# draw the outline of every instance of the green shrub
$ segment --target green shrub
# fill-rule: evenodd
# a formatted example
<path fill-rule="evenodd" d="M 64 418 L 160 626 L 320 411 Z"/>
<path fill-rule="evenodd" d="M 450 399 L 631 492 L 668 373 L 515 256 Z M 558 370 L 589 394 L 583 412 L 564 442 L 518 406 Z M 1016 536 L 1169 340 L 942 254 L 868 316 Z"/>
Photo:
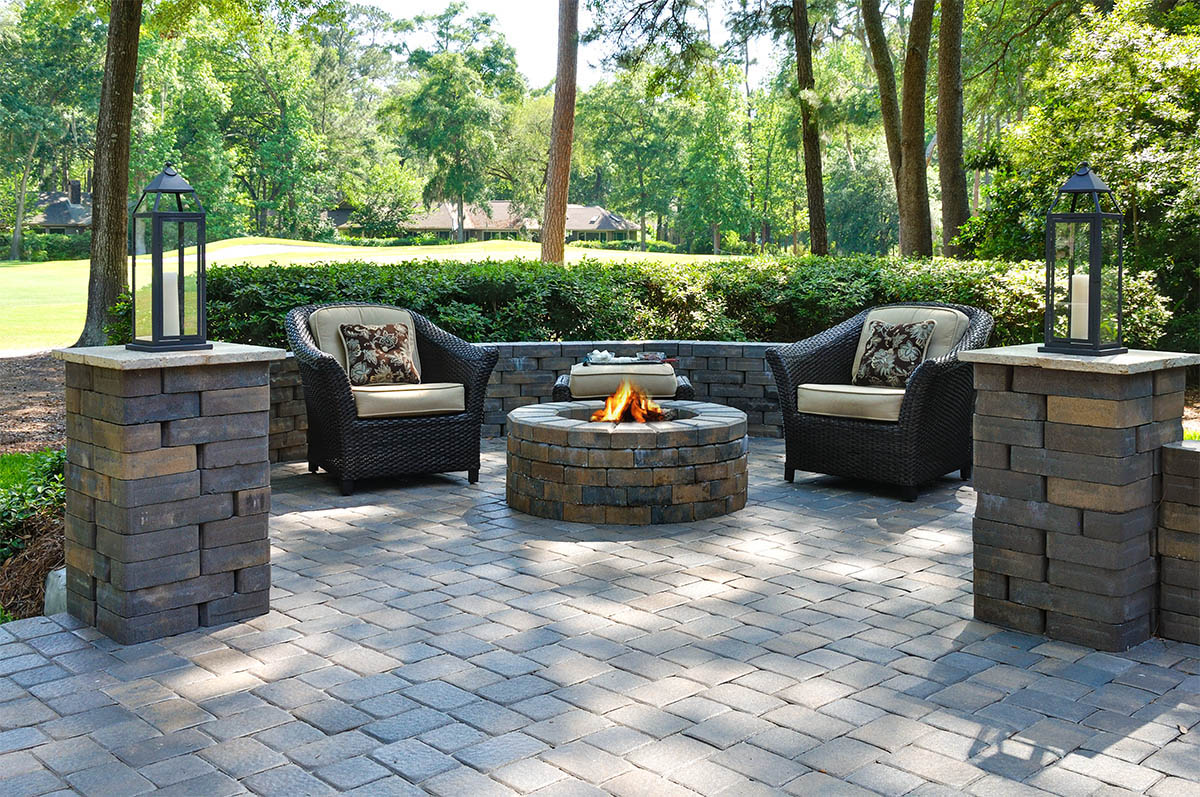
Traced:
<path fill-rule="evenodd" d="M 42 451 L 23 456 L 24 464 L 23 472 L 8 474 L 9 482 L 0 488 L 0 564 L 23 547 L 21 533 L 25 524 L 40 513 L 62 514 L 65 503 L 64 471 L 65 459 L 65 450 L 59 449 Z"/>
<path fill-rule="evenodd" d="M 85 259 L 89 258 L 91 237 L 90 232 L 79 234 L 51 234 L 26 231 L 22 237 L 22 260 L 36 262 Z M 0 257 L 6 257 L 11 244 L 11 233 L 0 234 Z"/>
<path fill-rule="evenodd" d="M 455 242 L 448 238 L 440 238 L 434 233 L 427 232 L 398 237 L 381 238 L 369 237 L 337 236 L 330 239 L 335 243 L 346 245 L 370 247 L 415 246 L 451 244 Z"/>
<path fill-rule="evenodd" d="M 570 241 L 569 246 L 581 248 L 624 251 L 642 251 L 640 241 L 636 239 L 624 239 L 626 240 L 603 241 Z M 666 241 L 655 240 L 647 238 L 645 251 L 659 253 L 675 253 L 680 251 L 679 247 Z"/>
<path fill-rule="evenodd" d="M 213 339 L 278 346 L 287 345 L 282 321 L 289 308 L 304 304 L 350 300 L 387 303 L 414 309 L 449 331 L 473 341 L 568 340 L 660 338 L 768 341 L 791 341 L 815 334 L 870 306 L 901 301 L 941 301 L 979 306 L 996 316 L 995 346 L 1037 341 L 1042 335 L 1043 266 L 1033 263 L 859 256 L 756 257 L 734 260 L 689 263 L 584 261 L 560 266 L 529 260 L 463 262 L 424 260 L 382 265 L 363 262 L 257 267 L 247 265 L 211 268 L 208 283 L 209 336 Z M 1125 286 L 1127 344 L 1154 348 L 1170 315 L 1149 273 L 1129 276 Z M 110 334 L 115 343 L 129 340 L 129 305 L 126 297 L 114 307 Z"/>

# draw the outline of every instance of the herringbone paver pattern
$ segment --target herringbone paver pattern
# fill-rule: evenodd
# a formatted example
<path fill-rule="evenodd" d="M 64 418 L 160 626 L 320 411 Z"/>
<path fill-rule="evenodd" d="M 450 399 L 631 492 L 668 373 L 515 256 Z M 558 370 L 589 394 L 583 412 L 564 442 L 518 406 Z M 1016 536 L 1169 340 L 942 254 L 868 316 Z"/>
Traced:
<path fill-rule="evenodd" d="M 563 524 L 514 514 L 503 503 L 503 455 L 499 444 L 487 445 L 481 482 L 435 477 L 340 497 L 329 482 L 284 465 L 274 472 L 272 613 L 250 622 L 123 648 L 60 615 L 0 626 L 0 796 L 64 791 L 93 795 L 182 794 L 381 795 L 666 795 L 1027 793 L 1192 795 L 1200 793 L 1200 647 L 1156 641 L 1119 656 L 1002 630 L 971 620 L 971 487 L 949 479 L 910 505 L 885 492 L 818 476 L 783 484 L 780 442 L 757 440 L 752 444 L 750 504 L 738 514 L 681 526 L 631 529 Z"/>

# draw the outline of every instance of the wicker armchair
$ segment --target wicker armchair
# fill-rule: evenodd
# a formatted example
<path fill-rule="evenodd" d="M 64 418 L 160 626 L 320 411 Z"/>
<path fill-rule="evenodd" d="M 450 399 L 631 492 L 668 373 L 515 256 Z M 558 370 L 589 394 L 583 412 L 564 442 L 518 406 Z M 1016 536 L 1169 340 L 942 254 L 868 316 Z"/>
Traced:
<path fill-rule="evenodd" d="M 286 317 L 286 332 L 301 373 L 308 419 L 308 460 L 311 473 L 323 468 L 339 479 L 343 494 L 352 494 L 357 479 L 398 475 L 467 471 L 469 483 L 477 482 L 480 465 L 480 437 L 485 389 L 498 357 L 498 349 L 470 344 L 438 328 L 421 315 L 410 311 L 423 383 L 462 384 L 463 410 L 438 414 L 362 418 L 346 372 L 337 359 L 319 347 L 309 321 L 314 312 L 327 308 L 399 309 L 378 305 L 350 302 L 317 306 L 312 305 L 293 308 Z"/>
<path fill-rule="evenodd" d="M 556 402 L 569 401 L 573 400 L 570 387 L 570 374 L 563 374 L 558 377 L 552 388 L 552 400 Z M 677 400 L 695 400 L 695 390 L 688 377 L 676 374 L 677 387 L 673 398 Z"/>
<path fill-rule="evenodd" d="M 900 487 L 905 500 L 915 500 L 920 485 L 957 469 L 964 479 L 970 478 L 972 458 L 973 370 L 971 364 L 958 361 L 957 351 L 985 347 L 994 326 L 991 316 L 983 310 L 961 305 L 913 302 L 879 308 L 953 308 L 966 316 L 966 328 L 945 354 L 924 361 L 911 376 L 899 400 L 899 417 L 895 422 L 801 412 L 797 409 L 799 385 L 849 385 L 862 330 L 870 310 L 864 311 L 831 329 L 788 346 L 768 349 L 765 355 L 776 381 L 786 443 L 785 478 L 790 483 L 798 470 L 894 484 Z"/>

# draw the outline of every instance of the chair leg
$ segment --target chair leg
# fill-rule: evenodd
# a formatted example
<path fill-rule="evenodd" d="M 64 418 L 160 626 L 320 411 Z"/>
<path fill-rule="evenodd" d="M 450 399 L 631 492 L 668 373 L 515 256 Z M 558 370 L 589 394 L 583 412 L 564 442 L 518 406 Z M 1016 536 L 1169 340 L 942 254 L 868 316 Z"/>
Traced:
<path fill-rule="evenodd" d="M 972 465 L 968 464 L 960 469 L 960 475 L 961 479 L 965 481 L 971 479 L 972 473 Z"/>
<path fill-rule="evenodd" d="M 319 469 L 319 466 L 317 462 L 310 460 L 308 463 L 308 468 L 310 473 L 317 473 Z"/>
<path fill-rule="evenodd" d="M 912 502 L 918 498 L 919 490 L 917 486 L 910 486 L 906 485 L 900 487 L 901 497 L 903 501 Z"/>
<path fill-rule="evenodd" d="M 342 478 L 340 481 L 340 488 L 343 495 L 348 496 L 353 494 L 355 487 L 355 483 L 353 479 Z"/>
<path fill-rule="evenodd" d="M 789 466 L 785 466 L 785 472 L 784 476 L 787 483 L 793 483 L 794 479 L 795 469 Z"/>
<path fill-rule="evenodd" d="M 474 484 L 478 482 L 479 476 L 479 468 L 468 469 L 468 480 L 469 484 Z"/>

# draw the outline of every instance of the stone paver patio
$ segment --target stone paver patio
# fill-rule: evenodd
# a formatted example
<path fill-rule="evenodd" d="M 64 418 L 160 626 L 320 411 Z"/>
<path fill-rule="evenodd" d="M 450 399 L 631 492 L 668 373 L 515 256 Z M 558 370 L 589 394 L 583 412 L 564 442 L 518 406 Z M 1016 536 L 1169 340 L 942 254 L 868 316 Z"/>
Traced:
<path fill-rule="evenodd" d="M 970 524 L 975 495 L 968 485 L 947 479 L 912 505 L 847 482 L 818 477 L 782 483 L 782 442 L 753 440 L 749 506 L 737 514 L 680 526 L 628 528 L 563 524 L 515 514 L 503 503 L 504 455 L 499 442 L 488 443 L 480 484 L 439 476 L 341 498 L 330 481 L 284 465 L 274 471 L 272 613 L 251 621 L 123 648 L 63 615 L 0 626 L 0 796 L 74 790 L 86 794 L 287 794 L 584 795 L 911 793 L 1199 794 L 1200 779 L 1200 647 L 1154 640 L 1120 656 L 1011 632 L 972 621 Z"/>

